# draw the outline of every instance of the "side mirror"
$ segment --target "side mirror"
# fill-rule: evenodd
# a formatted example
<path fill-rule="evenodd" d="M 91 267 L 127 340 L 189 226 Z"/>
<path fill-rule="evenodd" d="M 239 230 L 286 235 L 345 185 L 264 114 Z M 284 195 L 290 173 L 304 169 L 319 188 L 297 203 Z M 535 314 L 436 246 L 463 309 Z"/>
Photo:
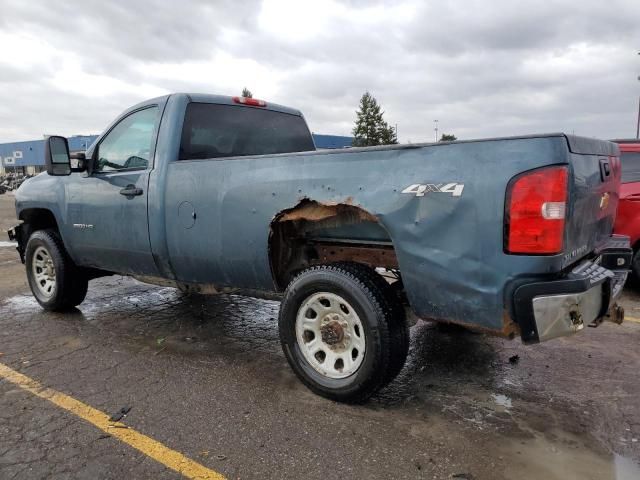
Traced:
<path fill-rule="evenodd" d="M 71 174 L 71 168 L 69 151 L 67 139 L 60 136 L 49 136 L 45 142 L 45 166 L 48 174 L 54 176 L 65 176 Z"/>

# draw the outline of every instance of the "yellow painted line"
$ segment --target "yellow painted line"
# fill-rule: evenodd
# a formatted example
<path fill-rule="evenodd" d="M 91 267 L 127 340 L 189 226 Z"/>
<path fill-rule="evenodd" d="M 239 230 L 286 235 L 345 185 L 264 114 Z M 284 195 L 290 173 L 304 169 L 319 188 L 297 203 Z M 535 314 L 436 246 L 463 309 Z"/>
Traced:
<path fill-rule="evenodd" d="M 16 385 L 22 389 L 48 401 L 87 421 L 103 431 L 129 445 L 151 458 L 171 469 L 190 479 L 207 480 L 225 480 L 224 476 L 188 458 L 182 454 L 169 448 L 155 440 L 130 428 L 119 422 L 111 422 L 107 414 L 69 396 L 50 388 L 45 387 L 38 382 L 0 363 L 0 379 L 4 379 Z"/>
<path fill-rule="evenodd" d="M 625 315 L 624 320 L 624 322 L 626 322 L 628 321 L 636 323 L 640 323 L 640 318 L 637 318 Z"/>

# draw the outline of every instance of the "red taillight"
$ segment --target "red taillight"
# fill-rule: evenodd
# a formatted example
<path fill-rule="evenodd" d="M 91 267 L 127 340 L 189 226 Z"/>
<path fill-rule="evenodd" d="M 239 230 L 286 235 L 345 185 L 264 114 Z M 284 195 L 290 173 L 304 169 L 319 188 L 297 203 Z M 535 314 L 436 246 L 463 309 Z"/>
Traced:
<path fill-rule="evenodd" d="M 259 107 L 266 107 L 266 103 L 265 101 L 247 97 L 238 97 L 236 96 L 232 98 L 235 103 Z"/>
<path fill-rule="evenodd" d="M 563 250 L 563 245 L 567 192 L 568 168 L 565 166 L 536 170 L 525 174 L 512 181 L 509 188 L 505 215 L 506 227 L 506 247 L 507 253 L 533 254 L 557 254 Z"/>

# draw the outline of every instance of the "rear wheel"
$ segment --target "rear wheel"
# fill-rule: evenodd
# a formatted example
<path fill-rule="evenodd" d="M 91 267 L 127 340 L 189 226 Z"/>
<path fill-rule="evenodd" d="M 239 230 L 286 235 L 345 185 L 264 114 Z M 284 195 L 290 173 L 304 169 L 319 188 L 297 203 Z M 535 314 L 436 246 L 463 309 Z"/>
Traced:
<path fill-rule="evenodd" d="M 68 255 L 56 231 L 52 230 L 38 230 L 31 235 L 27 244 L 25 254 L 26 273 L 31 290 L 38 303 L 46 310 L 57 311 L 65 310 L 79 305 L 85 298 L 88 286 L 88 278 L 76 266 Z"/>
<path fill-rule="evenodd" d="M 279 322 L 280 336 L 285 355 L 296 375 L 315 393 L 337 401 L 354 402 L 364 401 L 394 378 L 402 368 L 408 352 L 409 336 L 403 308 L 386 281 L 370 268 L 359 264 L 342 263 L 309 268 L 298 275 L 288 286 L 280 311 Z"/>

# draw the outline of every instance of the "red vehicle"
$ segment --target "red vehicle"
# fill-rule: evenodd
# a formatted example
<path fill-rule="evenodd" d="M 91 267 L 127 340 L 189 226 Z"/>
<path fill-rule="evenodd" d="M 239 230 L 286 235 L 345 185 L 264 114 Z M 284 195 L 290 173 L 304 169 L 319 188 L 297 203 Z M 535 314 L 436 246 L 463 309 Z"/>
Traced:
<path fill-rule="evenodd" d="M 633 271 L 635 275 L 636 279 L 640 280 L 640 140 L 613 140 L 619 144 L 621 153 L 622 175 L 622 183 L 620 191 L 620 198 L 616 220 L 614 229 L 615 233 L 627 235 L 630 237 L 632 246 L 634 250 Z"/>

